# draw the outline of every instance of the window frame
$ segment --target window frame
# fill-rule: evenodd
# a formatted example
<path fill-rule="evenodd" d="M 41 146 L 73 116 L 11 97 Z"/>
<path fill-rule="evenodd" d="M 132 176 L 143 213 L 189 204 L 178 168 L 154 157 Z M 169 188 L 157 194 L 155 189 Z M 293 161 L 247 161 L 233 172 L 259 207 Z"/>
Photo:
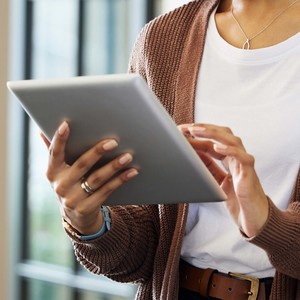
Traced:
<path fill-rule="evenodd" d="M 128 293 L 128 288 L 121 290 L 117 293 L 111 284 L 107 283 L 103 284 L 94 278 L 89 278 L 80 274 L 74 260 L 74 267 L 72 272 L 48 264 L 40 265 L 36 265 L 33 261 L 25 260 L 28 256 L 26 252 L 28 240 L 27 234 L 28 224 L 27 208 L 28 202 L 28 190 L 27 186 L 28 170 L 29 142 L 29 119 L 17 102 L 9 95 L 8 120 L 9 135 L 8 146 L 9 151 L 8 168 L 8 182 L 9 216 L 10 254 L 9 263 L 11 271 L 9 275 L 9 292 L 11 300 L 27 300 L 25 296 L 27 289 L 26 279 L 36 279 L 41 280 L 46 283 L 61 284 L 69 286 L 72 289 L 73 299 L 79 299 L 79 290 L 88 290 L 96 292 L 112 292 L 122 295 Z M 32 70 L 32 56 L 31 45 L 33 29 L 33 8 L 35 0 L 10 0 L 10 61 L 9 80 L 31 79 Z M 78 18 L 79 20 L 77 32 L 78 38 L 78 51 L 76 71 L 78 76 L 83 74 L 83 50 L 82 43 L 84 31 L 84 13 L 86 0 L 77 0 L 79 7 Z M 139 23 L 144 18 L 144 23 L 153 18 L 156 11 L 158 2 L 150 0 L 146 0 L 145 4 L 141 4 L 141 0 L 128 0 L 133 11 L 137 12 L 142 9 L 141 5 L 145 5 L 146 16 L 140 16 Z M 131 43 L 132 45 L 138 33 L 137 30 L 132 29 Z M 68 276 L 60 276 L 68 274 Z"/>

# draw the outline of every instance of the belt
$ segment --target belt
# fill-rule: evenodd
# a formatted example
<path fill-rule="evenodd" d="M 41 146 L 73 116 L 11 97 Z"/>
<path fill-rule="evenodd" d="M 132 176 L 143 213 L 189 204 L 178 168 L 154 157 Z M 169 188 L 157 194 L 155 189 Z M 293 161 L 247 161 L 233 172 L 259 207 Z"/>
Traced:
<path fill-rule="evenodd" d="M 210 297 L 225 300 L 266 300 L 265 289 L 265 284 L 257 278 L 251 277 L 236 273 L 221 273 L 214 269 L 202 269 L 192 266 L 185 262 L 181 261 L 180 263 L 179 278 L 179 287 L 196 292 L 203 297 Z"/>

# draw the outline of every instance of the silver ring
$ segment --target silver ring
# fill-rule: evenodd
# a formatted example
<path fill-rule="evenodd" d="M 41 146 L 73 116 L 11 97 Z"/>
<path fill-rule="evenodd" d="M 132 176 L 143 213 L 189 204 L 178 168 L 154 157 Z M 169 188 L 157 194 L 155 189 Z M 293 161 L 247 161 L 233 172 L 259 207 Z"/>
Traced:
<path fill-rule="evenodd" d="M 81 187 L 88 195 L 92 195 L 95 191 L 96 190 L 92 189 L 85 178 L 84 177 L 81 183 Z"/>

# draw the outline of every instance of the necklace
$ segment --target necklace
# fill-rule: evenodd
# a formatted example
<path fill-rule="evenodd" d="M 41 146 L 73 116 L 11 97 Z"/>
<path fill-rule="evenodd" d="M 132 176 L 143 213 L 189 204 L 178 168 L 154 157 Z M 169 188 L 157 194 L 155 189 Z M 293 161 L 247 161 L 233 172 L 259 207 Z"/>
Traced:
<path fill-rule="evenodd" d="M 256 34 L 249 38 L 245 32 L 237 19 L 234 15 L 233 9 L 233 5 L 231 8 L 231 14 L 232 18 L 233 18 L 243 34 L 245 36 L 246 40 L 243 45 L 242 48 L 242 49 L 247 50 L 251 49 L 251 44 L 250 42 L 255 38 L 262 33 L 269 27 L 285 12 L 290 8 L 297 2 L 300 0 L 296 0 L 293 2 L 280 12 L 264 27 L 258 32 Z"/>

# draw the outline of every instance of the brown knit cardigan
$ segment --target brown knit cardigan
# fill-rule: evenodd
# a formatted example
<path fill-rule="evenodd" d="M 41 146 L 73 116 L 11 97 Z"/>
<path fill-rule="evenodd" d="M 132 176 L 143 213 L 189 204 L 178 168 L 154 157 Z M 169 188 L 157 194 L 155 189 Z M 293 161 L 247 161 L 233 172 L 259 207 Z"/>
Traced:
<path fill-rule="evenodd" d="M 140 283 L 136 299 L 147 299 L 176 300 L 178 293 L 178 268 L 181 248 L 187 216 L 188 204 L 179 205 L 167 205 L 111 207 L 112 225 L 111 230 L 98 239 L 87 242 L 82 242 L 73 239 L 75 253 L 78 259 L 88 270 L 97 274 L 103 274 L 116 281 Z M 159 17 L 145 26 L 137 39 L 130 62 L 130 71 L 140 73 L 145 79 L 177 123 L 193 122 L 194 112 L 195 86 L 202 55 L 208 19 L 211 13 L 218 3 L 218 0 L 201 0 L 192 2 L 165 15 Z M 275 300 L 287 300 L 300 299 L 300 177 L 299 174 L 295 184 L 295 190 L 288 209 L 284 211 L 279 210 L 270 200 L 269 218 L 260 233 L 249 241 L 266 251 L 271 262 L 277 271 L 273 285 L 271 299 Z"/>

